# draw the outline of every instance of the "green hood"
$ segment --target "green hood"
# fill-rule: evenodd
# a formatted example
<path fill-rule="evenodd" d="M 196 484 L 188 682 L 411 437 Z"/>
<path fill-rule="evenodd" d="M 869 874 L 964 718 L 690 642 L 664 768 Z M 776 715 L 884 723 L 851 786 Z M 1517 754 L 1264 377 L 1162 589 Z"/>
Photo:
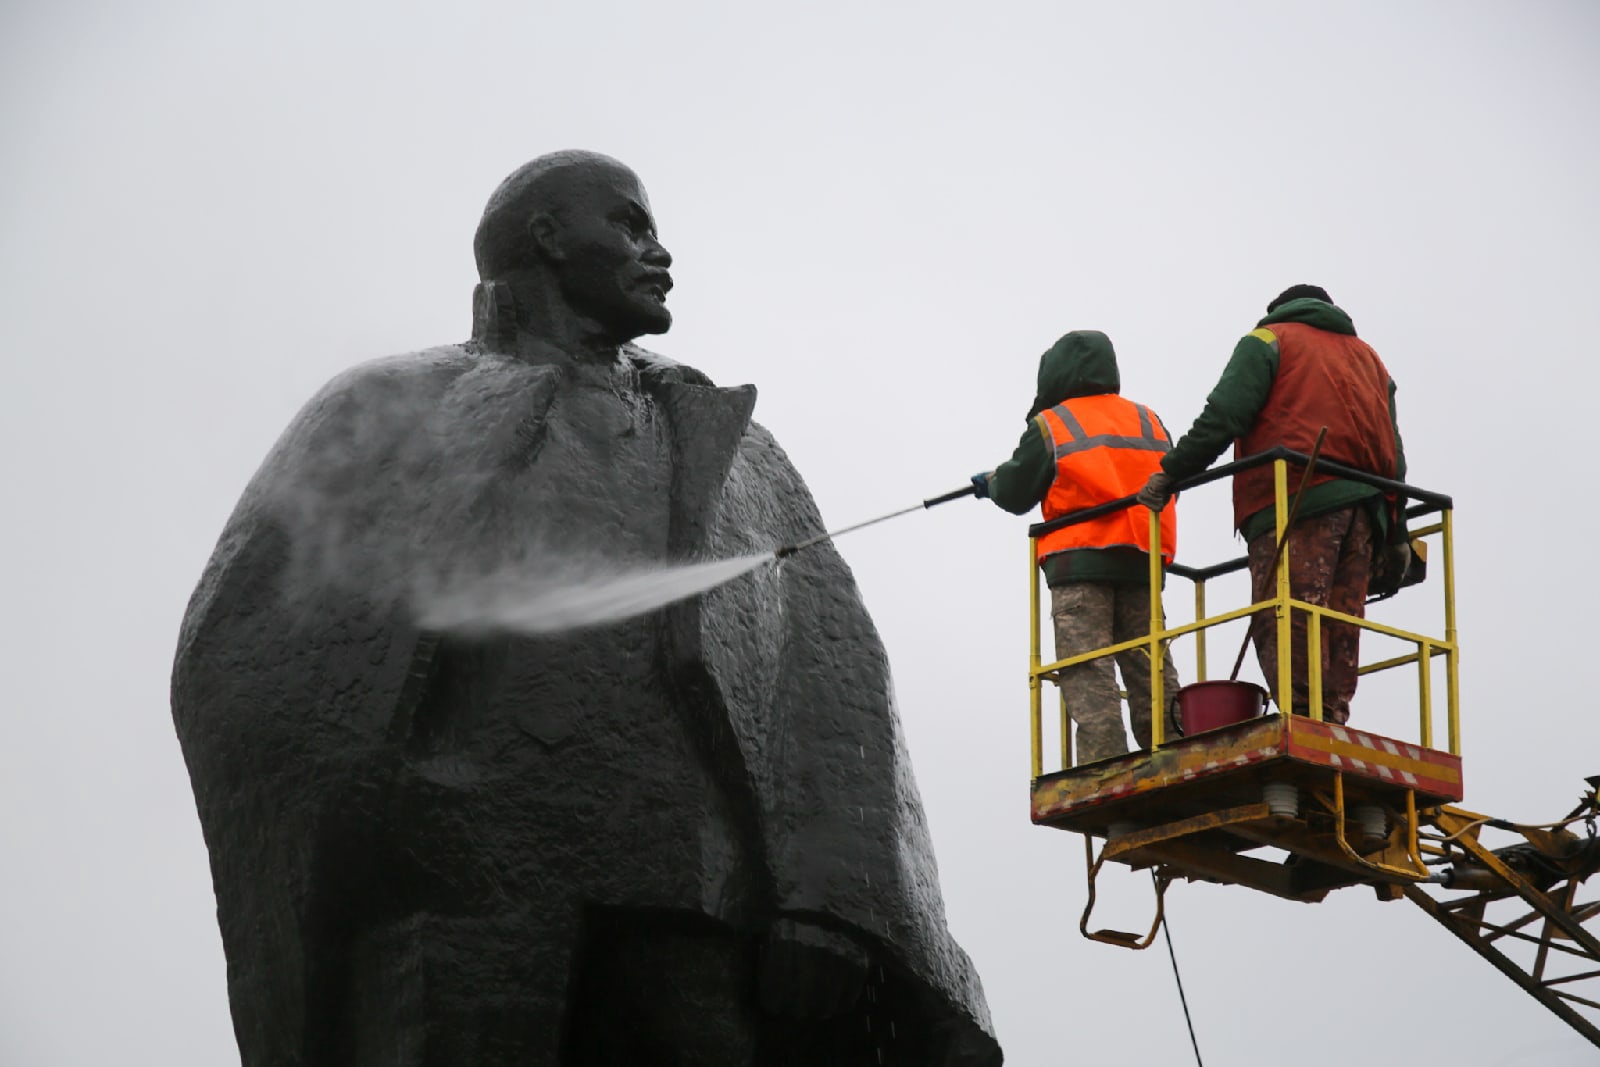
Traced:
<path fill-rule="evenodd" d="M 1041 412 L 1070 398 L 1120 392 L 1120 376 L 1112 344 L 1107 336 L 1100 331 L 1086 330 L 1067 333 L 1040 357 L 1037 394 L 1027 418 L 1032 419 Z"/>
<path fill-rule="evenodd" d="M 1275 323 L 1294 322 L 1335 333 L 1355 336 L 1356 332 L 1352 320 L 1341 308 L 1318 299 L 1308 297 L 1289 301 L 1259 321 L 1257 325 L 1264 327 Z"/>

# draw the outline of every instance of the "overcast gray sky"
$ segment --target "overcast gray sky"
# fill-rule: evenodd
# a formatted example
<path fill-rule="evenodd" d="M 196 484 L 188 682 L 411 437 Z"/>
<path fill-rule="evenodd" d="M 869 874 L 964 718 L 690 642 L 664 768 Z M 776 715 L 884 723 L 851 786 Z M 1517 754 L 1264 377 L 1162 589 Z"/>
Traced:
<path fill-rule="evenodd" d="M 1529 822 L 1563 815 L 1600 762 L 1591 669 L 1594 339 L 1600 206 L 1600 8 L 1592 3 L 397 4 L 23 2 L 0 14 L 0 351 L 4 351 L 5 653 L 11 728 L 0 752 L 0 1062 L 31 1065 L 236 1063 L 206 855 L 166 704 L 167 671 L 182 607 L 239 491 L 293 411 L 332 374 L 358 360 L 463 339 L 468 332 L 472 231 L 487 194 L 515 165 L 553 148 L 588 147 L 620 157 L 642 175 L 675 262 L 674 329 L 653 346 L 728 383 L 760 387 L 757 415 L 789 450 L 834 526 L 918 501 L 1004 459 L 1021 428 L 1038 354 L 1068 328 L 1105 329 L 1118 345 L 1126 393 L 1186 428 L 1233 346 L 1275 292 L 1300 280 L 1326 285 L 1395 374 L 1413 481 L 1456 495 L 1467 807 Z M 978 964 L 1010 1064 L 1184 1062 L 1190 1056 L 1166 958 L 1085 943 L 1075 929 L 1083 899 L 1081 839 L 1028 824 L 1024 521 L 966 502 L 841 541 L 888 644 L 954 931 Z M 1589 1062 L 1594 1050 L 1414 908 L 1353 889 L 1312 907 L 1219 887 L 1177 885 L 1169 895 L 1173 933 L 1207 1062 L 1342 1064 L 1362 1045 L 1388 1057 L 1477 1064 Z M 1207 563 L 1235 552 L 1222 488 L 1183 500 L 1179 559 Z M 1414 683 L 1363 686 L 1352 723 L 1412 737 Z M 1107 921 L 1145 921 L 1148 885 L 1125 873 L 1106 900 Z M 1387 617 L 1417 624 L 1437 616 L 1436 584 Z M 1329 1018 L 1308 1016 L 1294 998 L 1315 992 Z"/>

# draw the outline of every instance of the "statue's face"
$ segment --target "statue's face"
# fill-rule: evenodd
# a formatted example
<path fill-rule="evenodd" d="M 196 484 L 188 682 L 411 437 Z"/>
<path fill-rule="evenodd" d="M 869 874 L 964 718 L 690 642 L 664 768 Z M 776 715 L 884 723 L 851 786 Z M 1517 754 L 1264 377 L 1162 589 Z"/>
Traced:
<path fill-rule="evenodd" d="M 557 269 L 563 293 L 575 309 L 600 323 L 617 342 L 668 331 L 672 320 L 664 300 L 673 283 L 668 269 L 673 259 L 659 241 L 645 192 L 635 175 L 625 169 L 595 166 L 575 175 L 565 193 L 555 244 L 559 257 Z"/>

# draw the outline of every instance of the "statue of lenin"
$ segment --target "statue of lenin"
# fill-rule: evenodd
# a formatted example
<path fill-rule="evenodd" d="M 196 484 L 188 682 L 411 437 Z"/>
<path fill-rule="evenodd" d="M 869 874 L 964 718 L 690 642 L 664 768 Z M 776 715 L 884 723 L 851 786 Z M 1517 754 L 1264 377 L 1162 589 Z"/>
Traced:
<path fill-rule="evenodd" d="M 179 636 L 172 707 L 211 859 L 233 1016 L 244 1067 L 474 1067 L 639 1064 L 999 1064 L 1000 1057 L 974 968 L 947 932 L 928 833 L 898 724 L 884 650 L 846 565 L 827 543 L 646 617 L 558 635 L 429 630 L 419 606 L 430 591 L 465 577 L 531 573 L 576 557 L 664 563 L 764 551 L 822 531 L 804 482 L 769 433 L 751 420 L 755 389 L 728 388 L 631 343 L 669 328 L 670 262 L 639 179 L 617 161 L 589 152 L 559 152 L 519 168 L 491 196 L 474 242 L 479 273 L 471 341 L 362 364 L 333 380 L 292 421 L 243 494 L 194 593 Z"/>

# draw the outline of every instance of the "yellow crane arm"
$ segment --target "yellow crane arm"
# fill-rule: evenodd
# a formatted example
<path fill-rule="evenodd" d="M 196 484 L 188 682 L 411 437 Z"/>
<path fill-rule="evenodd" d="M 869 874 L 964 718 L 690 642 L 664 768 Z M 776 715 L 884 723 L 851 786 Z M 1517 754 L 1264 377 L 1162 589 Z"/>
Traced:
<path fill-rule="evenodd" d="M 1421 836 L 1421 850 L 1436 871 L 1427 883 L 1402 886 L 1406 897 L 1596 1046 L 1600 1045 L 1600 938 L 1587 922 L 1600 914 L 1600 899 L 1580 901 L 1578 892 L 1587 878 L 1600 870 L 1600 838 L 1596 834 L 1600 776 L 1588 778 L 1589 792 L 1567 818 L 1551 825 L 1523 826 L 1446 805 L 1420 814 L 1428 830 Z M 1522 839 L 1492 850 L 1480 838 L 1489 828 L 1511 833 Z"/>

